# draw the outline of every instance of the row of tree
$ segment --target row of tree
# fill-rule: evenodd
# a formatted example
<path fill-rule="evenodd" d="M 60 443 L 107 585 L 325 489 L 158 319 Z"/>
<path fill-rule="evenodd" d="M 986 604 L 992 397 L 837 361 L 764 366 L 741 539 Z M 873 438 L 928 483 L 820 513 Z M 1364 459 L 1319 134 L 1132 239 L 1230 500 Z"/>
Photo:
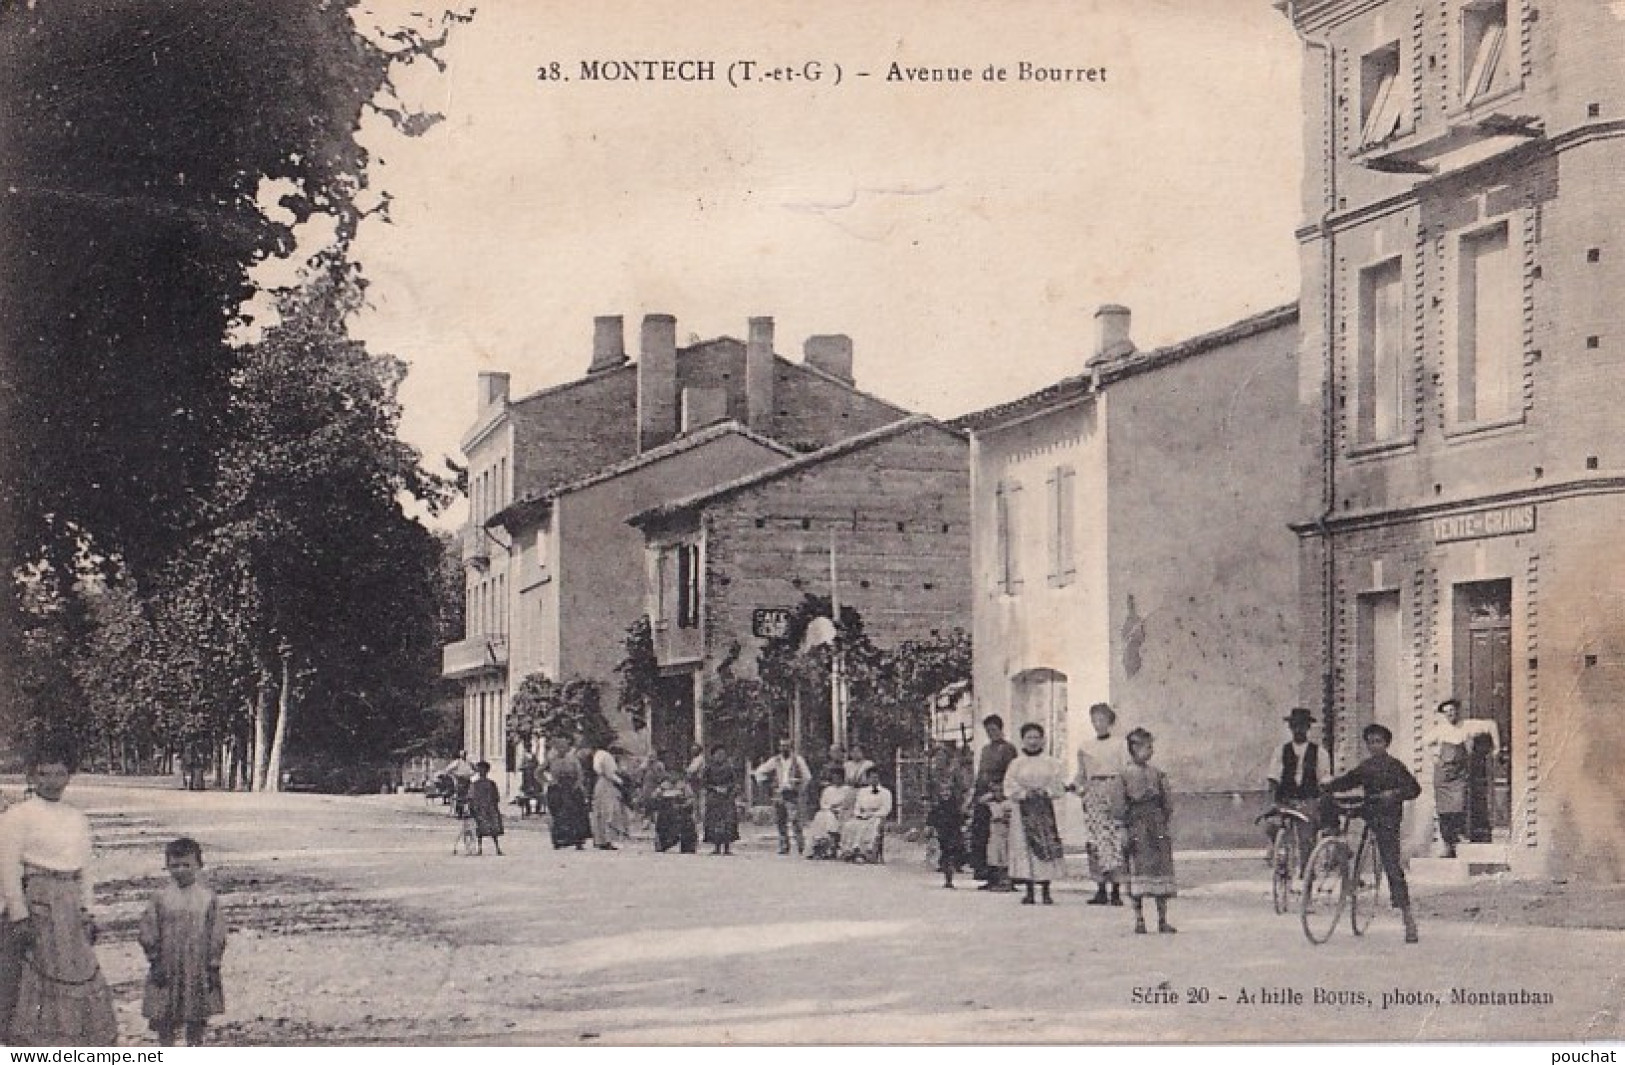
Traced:
<path fill-rule="evenodd" d="M 807 632 L 816 619 L 832 616 L 829 598 L 809 595 L 793 610 L 783 635 L 764 640 L 751 670 L 738 668 L 742 650 L 736 643 L 718 667 L 703 704 L 708 742 L 721 744 L 740 755 L 766 755 L 780 737 L 790 734 L 795 707 L 800 706 L 803 750 L 820 750 L 831 742 L 832 664 L 838 655 L 849 709 L 848 734 L 885 765 L 900 751 L 917 751 L 927 742 L 934 699 L 946 689 L 969 682 L 972 668 L 970 636 L 957 629 L 883 648 L 870 639 L 859 611 L 844 605 L 833 641 L 808 647 Z M 581 738 L 592 747 L 608 747 L 619 737 L 604 711 L 603 694 L 595 682 L 580 677 L 558 682 L 537 673 L 524 679 L 508 712 L 508 739 L 525 747 L 542 738 Z M 617 709 L 634 730 L 643 731 L 657 711 L 661 677 L 646 616 L 627 628 L 624 657 L 618 666 Z M 687 751 L 656 751 L 665 758 L 686 758 Z"/>
<path fill-rule="evenodd" d="M 0 576 L 0 726 L 15 743 L 55 734 L 116 767 L 147 768 L 172 757 L 212 764 L 229 782 L 276 788 L 282 756 L 294 745 L 353 761 L 378 756 L 432 728 L 439 644 L 460 628 L 446 572 L 446 546 L 403 510 L 403 501 L 431 511 L 447 504 L 458 486 L 427 471 L 397 436 L 402 362 L 370 353 L 347 332 L 366 286 L 348 251 L 361 219 L 388 206 L 366 193 L 368 157 L 354 135 L 365 112 L 385 113 L 407 134 L 434 125 L 395 102 L 390 75 L 396 64 L 435 58 L 458 14 L 388 36 L 358 34 L 348 5 L 289 0 L 223 5 L 205 0 L 58 0 L 0 8 L 0 139 L 8 148 L 0 207 Z M 296 250 L 296 224 L 320 213 L 330 219 L 335 239 L 275 301 L 275 323 L 243 345 L 256 265 Z M 261 204 L 267 188 L 282 189 L 275 218 Z"/>

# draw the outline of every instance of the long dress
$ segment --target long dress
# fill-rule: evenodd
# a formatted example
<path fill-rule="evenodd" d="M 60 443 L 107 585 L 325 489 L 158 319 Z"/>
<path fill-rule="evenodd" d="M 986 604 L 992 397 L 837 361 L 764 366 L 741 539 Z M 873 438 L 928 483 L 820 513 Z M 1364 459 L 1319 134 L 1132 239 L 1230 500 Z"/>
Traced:
<path fill-rule="evenodd" d="M 842 823 L 855 799 L 854 789 L 844 784 L 829 784 L 820 791 L 819 807 L 808 827 L 810 843 L 810 856 L 816 858 L 832 858 L 836 856 Z"/>
<path fill-rule="evenodd" d="M 1032 755 L 1023 752 L 1010 766 L 1005 775 L 1004 794 L 1014 807 L 1009 836 L 1008 876 L 1011 880 L 1041 882 L 1063 879 L 1066 875 L 1061 841 L 1052 801 L 1065 793 L 1065 771 L 1060 761 L 1044 754 Z"/>
<path fill-rule="evenodd" d="M 1177 894 L 1169 825 L 1172 811 L 1171 795 L 1165 774 L 1156 766 L 1132 764 L 1124 769 L 1126 849 L 1129 894 L 1136 898 L 1147 896 L 1171 897 Z"/>
<path fill-rule="evenodd" d="M 590 827 L 582 784 L 582 774 L 579 761 L 569 753 L 549 760 L 547 764 L 547 781 L 545 796 L 550 819 L 550 835 L 555 848 L 578 846 L 590 837 Z"/>
<path fill-rule="evenodd" d="M 737 841 L 739 837 L 735 797 L 738 787 L 738 775 L 731 765 L 708 762 L 702 772 L 705 797 L 704 816 L 704 843 L 716 845 L 727 845 Z"/>
<path fill-rule="evenodd" d="M 600 750 L 594 755 L 593 768 L 596 777 L 591 810 L 591 830 L 596 843 L 602 847 L 630 837 L 629 816 L 622 790 L 623 783 L 614 756 L 607 751 Z"/>
<path fill-rule="evenodd" d="M 497 838 L 503 835 L 503 821 L 500 803 L 500 794 L 495 783 L 488 778 L 482 778 L 475 781 L 470 788 L 468 806 L 473 819 L 477 838 Z"/>
<path fill-rule="evenodd" d="M 24 967 L 12 1020 L 11 1043 L 20 1046 L 111 1046 L 117 1042 L 117 1025 L 110 991 L 81 918 L 83 891 L 80 872 L 65 873 L 28 867 L 23 875 L 33 938 Z"/>
<path fill-rule="evenodd" d="M 1105 737 L 1091 736 L 1078 750 L 1078 774 L 1075 784 L 1081 796 L 1085 835 L 1085 848 L 1088 859 L 1091 879 L 1101 882 L 1116 878 L 1124 863 L 1122 768 L 1128 763 L 1125 741 L 1116 734 Z"/>
<path fill-rule="evenodd" d="M 215 893 L 198 881 L 185 889 L 171 883 L 154 895 L 139 923 L 138 940 L 151 965 L 144 990 L 142 1012 L 154 1030 L 172 1029 L 185 1024 L 201 1022 L 224 1011 L 223 994 L 217 975 L 226 944 L 226 929 Z"/>
<path fill-rule="evenodd" d="M 839 848 L 840 855 L 849 860 L 875 861 L 879 857 L 885 818 L 889 816 L 893 807 L 893 796 L 889 789 L 877 785 L 859 790 L 856 796 L 852 816 L 841 824 Z"/>

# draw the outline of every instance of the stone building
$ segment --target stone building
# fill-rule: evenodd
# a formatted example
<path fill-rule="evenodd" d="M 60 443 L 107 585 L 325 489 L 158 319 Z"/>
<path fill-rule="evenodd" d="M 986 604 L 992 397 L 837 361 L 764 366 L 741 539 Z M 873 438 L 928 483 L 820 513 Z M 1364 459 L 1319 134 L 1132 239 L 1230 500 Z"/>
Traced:
<path fill-rule="evenodd" d="M 1615 397 L 1625 389 L 1617 299 L 1625 273 L 1625 82 L 1619 78 L 1625 23 L 1617 5 L 1500 0 L 1313 0 L 1279 5 L 1305 42 L 1300 423 L 1310 461 L 1303 470 L 1302 559 L 1303 700 L 1323 710 L 1339 765 L 1357 758 L 1361 726 L 1375 719 L 1395 730 L 1394 753 L 1428 776 L 1423 744 L 1437 701 L 1458 695 L 1470 716 L 1494 721 L 1504 757 L 1477 760 L 1470 813 L 1476 845 L 1461 850 L 1458 868 L 1589 874 L 1617 881 L 1625 870 L 1625 788 L 1617 768 L 1625 743 L 1625 565 L 1616 534 L 1625 518 L 1625 458 Z M 1410 818 L 1418 852 L 1428 847 L 1432 808 L 1424 800 Z"/>
<path fill-rule="evenodd" d="M 638 361 L 626 354 L 623 319 L 615 315 L 595 319 L 591 360 L 582 378 L 511 399 L 507 373 L 480 374 L 476 421 L 460 443 L 469 469 L 470 522 L 461 533 L 467 577 L 466 638 L 443 648 L 443 674 L 463 683 L 466 748 L 496 765 L 513 761 L 503 724 L 512 694 L 528 672 L 540 669 L 556 680 L 580 677 L 599 682 L 607 708 L 615 704 L 613 665 L 642 602 L 642 540 L 623 523 L 630 514 L 672 494 L 688 493 L 901 419 L 908 413 L 855 387 L 852 341 L 840 335 L 810 337 L 800 364 L 775 354 L 773 319 L 751 318 L 746 342 L 724 337 L 679 347 L 672 315 L 647 315 L 641 324 Z M 645 742 L 623 722 L 615 723 L 631 747 Z"/>
<path fill-rule="evenodd" d="M 666 684 L 653 714 L 656 748 L 679 752 L 706 736 L 705 706 L 722 666 L 749 676 L 763 638 L 762 617 L 786 616 L 808 595 L 831 596 L 833 553 L 835 594 L 842 608 L 857 610 L 872 641 L 886 647 L 967 626 L 970 615 L 969 554 L 969 466 L 965 437 L 928 418 L 915 417 L 885 426 L 703 491 L 652 507 L 631 519 L 647 539 L 646 594 L 656 653 Z M 804 718 L 809 745 L 830 738 L 827 700 Z"/>
<path fill-rule="evenodd" d="M 1297 545 L 1287 523 L 1300 512 L 1295 455 L 1297 308 L 1285 306 L 1165 348 L 1140 351 L 1129 338 L 1129 311 L 1109 305 L 1098 312 L 1099 341 L 1083 372 L 1022 398 L 956 420 L 972 432 L 974 649 L 978 716 L 998 711 L 1011 731 L 1032 720 L 1045 726 L 1051 753 L 1069 763 L 1090 728 L 1088 706 L 1103 700 L 1118 709 L 1122 729 L 1143 725 L 1157 736 L 1158 756 L 1180 796 L 1176 829 L 1182 846 L 1257 838 L 1251 822 L 1284 734 L 1281 720 L 1297 688 Z M 1081 839 L 1078 804 L 1069 801 L 1063 829 Z"/>

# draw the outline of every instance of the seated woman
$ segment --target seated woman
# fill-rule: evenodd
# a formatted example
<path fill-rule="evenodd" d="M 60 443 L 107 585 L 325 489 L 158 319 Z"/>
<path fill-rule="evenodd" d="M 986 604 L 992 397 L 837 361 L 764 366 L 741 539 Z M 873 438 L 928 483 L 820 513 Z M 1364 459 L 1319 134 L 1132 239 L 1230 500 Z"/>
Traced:
<path fill-rule="evenodd" d="M 893 803 L 892 793 L 880 784 L 878 771 L 872 767 L 865 771 L 863 785 L 857 793 L 851 818 L 841 825 L 839 852 L 845 860 L 863 863 L 870 863 L 879 861 L 883 840 L 883 821 L 892 813 Z"/>
<path fill-rule="evenodd" d="M 854 789 L 845 784 L 843 768 L 832 764 L 825 772 L 825 782 L 819 796 L 819 808 L 809 824 L 810 849 L 807 858 L 812 859 L 833 860 L 838 855 L 842 822 L 848 818 L 855 799 Z"/>

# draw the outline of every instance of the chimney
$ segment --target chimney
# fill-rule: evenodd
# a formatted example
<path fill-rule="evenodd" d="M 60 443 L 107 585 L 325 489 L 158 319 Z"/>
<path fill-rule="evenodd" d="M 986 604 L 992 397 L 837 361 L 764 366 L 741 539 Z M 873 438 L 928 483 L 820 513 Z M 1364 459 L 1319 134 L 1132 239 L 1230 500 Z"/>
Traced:
<path fill-rule="evenodd" d="M 643 318 L 637 381 L 638 446 L 641 451 L 650 450 L 672 440 L 678 433 L 678 405 L 676 363 L 676 319 L 670 314 L 649 314 Z"/>
<path fill-rule="evenodd" d="M 594 317 L 594 339 L 592 360 L 587 371 L 589 375 L 620 367 L 629 361 L 625 350 L 623 320 L 621 315 Z"/>
<path fill-rule="evenodd" d="M 1106 360 L 1123 356 L 1137 350 L 1130 337 L 1131 313 L 1127 307 L 1114 304 L 1100 305 L 1095 314 L 1098 341 L 1094 359 Z"/>
<path fill-rule="evenodd" d="M 775 389 L 774 322 L 773 317 L 751 317 L 750 321 L 745 360 L 746 423 L 750 428 L 766 432 L 774 420 Z"/>
<path fill-rule="evenodd" d="M 809 336 L 804 345 L 804 362 L 849 384 L 855 384 L 853 372 L 853 343 L 849 336 L 842 334 Z"/>
<path fill-rule="evenodd" d="M 509 373 L 489 372 L 480 372 L 478 376 L 477 398 L 479 411 L 483 412 L 494 404 L 506 402 L 509 396 L 510 378 Z"/>

